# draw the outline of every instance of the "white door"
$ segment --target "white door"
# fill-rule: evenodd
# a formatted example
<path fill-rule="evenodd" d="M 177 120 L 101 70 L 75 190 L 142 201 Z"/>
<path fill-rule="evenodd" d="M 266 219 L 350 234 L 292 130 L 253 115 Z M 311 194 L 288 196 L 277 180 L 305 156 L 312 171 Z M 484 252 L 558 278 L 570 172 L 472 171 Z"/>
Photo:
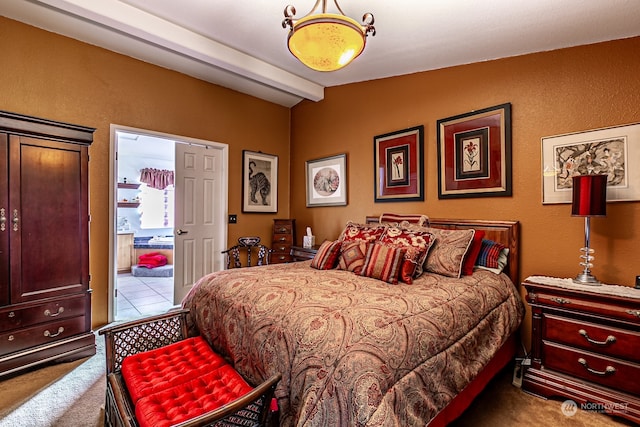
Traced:
<path fill-rule="evenodd" d="M 175 178 L 174 273 L 174 304 L 179 304 L 195 282 L 208 273 L 221 270 L 223 265 L 221 252 L 225 249 L 226 243 L 223 234 L 226 212 L 226 194 L 223 190 L 223 165 L 224 149 L 218 147 L 177 143 L 175 161 L 176 165 Z"/>

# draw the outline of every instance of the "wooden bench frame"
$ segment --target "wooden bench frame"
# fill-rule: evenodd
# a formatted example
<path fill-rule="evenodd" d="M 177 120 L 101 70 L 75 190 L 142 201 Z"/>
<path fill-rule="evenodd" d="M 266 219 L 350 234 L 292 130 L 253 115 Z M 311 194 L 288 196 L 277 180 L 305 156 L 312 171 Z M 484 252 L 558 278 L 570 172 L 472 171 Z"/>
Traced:
<path fill-rule="evenodd" d="M 98 332 L 105 337 L 107 383 L 105 407 L 105 426 L 137 427 L 138 423 L 135 417 L 135 409 L 120 371 L 122 363 L 125 357 L 165 346 L 188 338 L 186 317 L 189 310 L 176 310 L 163 314 L 105 327 Z M 278 373 L 256 387 L 249 393 L 215 410 L 178 424 L 180 427 L 253 425 L 258 426 L 267 426 L 271 421 L 270 406 L 275 387 L 281 377 Z"/>

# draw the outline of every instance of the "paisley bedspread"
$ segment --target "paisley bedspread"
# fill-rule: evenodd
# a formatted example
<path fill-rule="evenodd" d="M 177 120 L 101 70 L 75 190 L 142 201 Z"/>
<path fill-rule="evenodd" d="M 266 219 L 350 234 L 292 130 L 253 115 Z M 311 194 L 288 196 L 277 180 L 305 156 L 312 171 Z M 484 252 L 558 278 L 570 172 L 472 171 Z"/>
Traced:
<path fill-rule="evenodd" d="M 520 323 L 524 314 L 524 306 L 516 288 L 506 275 L 481 270 L 457 280 L 433 274 L 424 274 L 411 285 L 394 285 L 341 270 L 314 270 L 308 261 L 303 262 L 236 269 L 217 272 L 199 279 L 183 302 L 183 306 L 191 310 L 191 327 L 197 328 L 216 350 L 228 357 L 243 376 L 255 385 L 278 371 L 283 376 L 276 390 L 282 426 L 424 426 L 478 374 Z"/>

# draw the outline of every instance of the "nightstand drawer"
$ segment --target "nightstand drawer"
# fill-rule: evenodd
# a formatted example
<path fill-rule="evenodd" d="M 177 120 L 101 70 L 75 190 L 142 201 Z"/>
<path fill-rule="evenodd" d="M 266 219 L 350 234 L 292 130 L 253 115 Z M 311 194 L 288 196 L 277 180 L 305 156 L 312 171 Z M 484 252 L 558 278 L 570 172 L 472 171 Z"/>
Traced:
<path fill-rule="evenodd" d="M 637 322 L 640 318 L 640 300 L 636 300 L 632 302 L 603 295 L 571 292 L 560 289 L 560 290 L 553 289 L 549 292 L 541 288 L 532 293 L 527 294 L 527 301 L 532 304 L 542 305 L 551 308 L 563 309 L 580 312 L 608 316 L 633 322 Z M 525 282 L 525 286 L 530 286 L 530 284 Z"/>
<path fill-rule="evenodd" d="M 640 394 L 640 365 L 629 363 L 621 360 L 603 357 L 596 354 L 548 342 L 543 342 L 543 354 L 544 364 L 547 369 L 556 370 L 595 383 L 636 395 Z"/>
<path fill-rule="evenodd" d="M 637 359 L 637 351 L 640 347 L 640 333 L 627 330 L 594 324 L 587 322 L 546 314 L 544 320 L 543 339 L 577 347 L 606 355 L 618 357 L 629 360 Z"/>

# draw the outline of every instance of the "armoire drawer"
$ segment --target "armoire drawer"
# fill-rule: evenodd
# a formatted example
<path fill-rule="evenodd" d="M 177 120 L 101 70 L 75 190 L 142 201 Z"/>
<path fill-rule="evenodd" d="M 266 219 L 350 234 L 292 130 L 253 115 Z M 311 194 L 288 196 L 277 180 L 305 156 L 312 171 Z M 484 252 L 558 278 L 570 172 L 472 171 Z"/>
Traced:
<path fill-rule="evenodd" d="M 545 367 L 614 389 L 624 391 L 636 395 L 640 394 L 640 384 L 637 380 L 640 376 L 640 365 L 613 358 L 606 357 L 593 353 L 549 342 L 543 342 L 543 356 Z"/>
<path fill-rule="evenodd" d="M 0 333 L 30 326 L 46 322 L 50 322 L 54 319 L 62 319 L 82 315 L 85 313 L 86 308 L 87 294 L 79 294 L 79 295 L 51 301 L 37 305 L 21 307 L 4 308 L 0 310 Z"/>
<path fill-rule="evenodd" d="M 31 327 L 0 334 L 0 355 L 4 355 L 25 349 L 31 347 L 45 344 L 86 332 L 85 328 L 86 322 L 85 316 L 77 316 Z"/>

